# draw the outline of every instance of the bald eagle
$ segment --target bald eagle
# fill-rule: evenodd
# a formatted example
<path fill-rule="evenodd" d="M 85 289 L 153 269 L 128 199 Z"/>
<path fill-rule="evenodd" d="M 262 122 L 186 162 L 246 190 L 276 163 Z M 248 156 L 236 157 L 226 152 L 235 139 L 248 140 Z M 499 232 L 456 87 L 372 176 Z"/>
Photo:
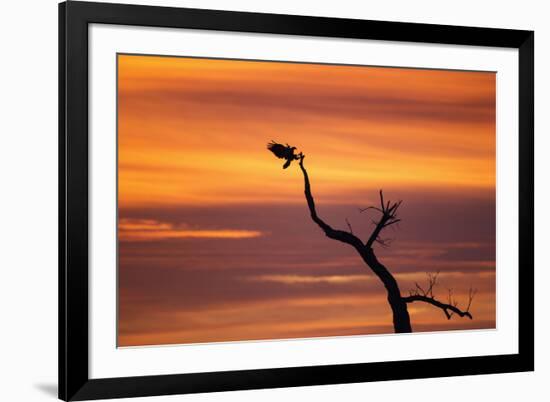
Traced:
<path fill-rule="evenodd" d="M 267 148 L 276 156 L 281 159 L 286 159 L 285 165 L 284 163 L 283 168 L 284 169 L 288 168 L 293 160 L 298 160 L 299 156 L 294 154 L 295 147 L 290 147 L 288 144 L 284 145 L 277 143 L 272 140 L 271 142 L 267 144 Z"/>

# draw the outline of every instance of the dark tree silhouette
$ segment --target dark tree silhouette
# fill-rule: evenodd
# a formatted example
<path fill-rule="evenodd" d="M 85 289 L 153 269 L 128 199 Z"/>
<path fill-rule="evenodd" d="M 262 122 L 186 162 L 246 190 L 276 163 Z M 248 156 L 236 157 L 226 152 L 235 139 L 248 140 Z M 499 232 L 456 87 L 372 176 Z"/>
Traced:
<path fill-rule="evenodd" d="M 395 277 L 389 271 L 376 257 L 373 247 L 375 243 L 388 247 L 388 240 L 380 237 L 384 229 L 399 222 L 397 214 L 402 201 L 396 202 L 385 201 L 382 190 L 379 191 L 380 207 L 372 206 L 359 211 L 373 210 L 380 214 L 380 219 L 374 222 L 375 228 L 365 243 L 353 233 L 350 223 L 346 220 L 349 231 L 335 229 L 325 222 L 317 213 L 308 173 L 304 165 L 305 154 L 301 153 L 295 157 L 299 160 L 299 166 L 304 176 L 304 191 L 311 218 L 323 231 L 327 237 L 349 245 L 355 249 L 362 259 L 383 284 L 387 292 L 387 299 L 393 314 L 394 332 L 399 333 L 411 333 L 412 329 L 407 304 L 415 302 L 424 302 L 442 310 L 448 320 L 455 314 L 461 317 L 473 318 L 469 310 L 476 291 L 470 288 L 469 301 L 465 310 L 460 309 L 450 290 L 447 304 L 438 300 L 434 296 L 433 290 L 437 282 L 437 274 L 428 274 L 428 284 L 425 289 L 416 283 L 416 289 L 410 291 L 409 296 L 403 297 Z"/>

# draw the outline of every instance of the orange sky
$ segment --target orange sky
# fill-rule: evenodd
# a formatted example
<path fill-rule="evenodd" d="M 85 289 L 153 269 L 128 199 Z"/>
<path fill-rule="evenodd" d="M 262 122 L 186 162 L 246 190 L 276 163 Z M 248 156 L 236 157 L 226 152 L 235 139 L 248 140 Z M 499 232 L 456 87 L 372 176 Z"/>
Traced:
<path fill-rule="evenodd" d="M 371 218 L 358 214 L 356 209 L 376 202 L 379 187 L 391 198 L 403 199 L 401 228 L 389 234 L 396 240 L 390 249 L 379 250 L 382 261 L 397 276 L 404 294 L 428 272 L 441 270 L 441 298 L 446 301 L 447 287 L 452 287 L 459 301 L 472 285 L 479 289 L 472 311 L 475 320 L 446 319 L 441 311 L 427 305 L 409 304 L 414 330 L 494 327 L 495 233 L 495 74 L 489 73 L 184 58 L 120 55 L 118 59 L 119 223 L 119 345 L 129 345 L 320 336 L 391 332 L 391 315 L 380 284 L 347 246 L 327 239 L 309 219 L 304 201 L 302 175 L 295 164 L 286 170 L 264 146 L 271 139 L 292 144 L 307 155 L 306 162 L 320 214 L 337 227 L 350 220 L 358 234 L 368 236 Z"/>

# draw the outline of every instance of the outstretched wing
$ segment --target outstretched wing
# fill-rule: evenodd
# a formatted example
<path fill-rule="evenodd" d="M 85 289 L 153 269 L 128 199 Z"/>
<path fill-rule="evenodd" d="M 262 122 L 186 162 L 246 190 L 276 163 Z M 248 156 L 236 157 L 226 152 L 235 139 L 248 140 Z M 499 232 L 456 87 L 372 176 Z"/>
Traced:
<path fill-rule="evenodd" d="M 287 147 L 281 144 L 271 141 L 271 142 L 267 144 L 267 148 L 277 157 L 282 159 L 286 159 L 288 154 L 288 152 Z"/>

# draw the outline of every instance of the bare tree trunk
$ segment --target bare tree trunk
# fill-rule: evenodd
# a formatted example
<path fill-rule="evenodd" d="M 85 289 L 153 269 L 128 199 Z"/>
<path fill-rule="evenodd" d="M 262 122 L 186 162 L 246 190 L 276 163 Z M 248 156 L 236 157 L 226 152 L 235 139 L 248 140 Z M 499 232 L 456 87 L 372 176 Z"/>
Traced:
<path fill-rule="evenodd" d="M 383 229 L 400 221 L 395 214 L 402 202 L 391 203 L 385 201 L 381 190 L 380 193 L 380 207 L 370 207 L 365 209 L 374 209 L 382 214 L 366 244 L 354 234 L 348 221 L 349 232 L 333 228 L 318 216 L 313 198 L 308 174 L 303 164 L 304 154 L 299 154 L 299 165 L 304 177 L 304 192 L 312 220 L 322 229 L 327 237 L 347 244 L 355 248 L 366 264 L 380 280 L 383 284 L 387 292 L 387 299 L 393 314 L 394 333 L 411 333 L 412 329 L 407 304 L 415 301 L 428 303 L 443 310 L 448 320 L 454 314 L 472 319 L 469 309 L 475 292 L 470 288 L 470 298 L 466 310 L 458 309 L 456 301 L 452 300 L 451 293 L 449 293 L 449 303 L 443 303 L 435 299 L 433 291 L 437 275 L 429 276 L 430 280 L 429 286 L 426 291 L 416 283 L 417 290 L 406 297 L 402 297 L 397 281 L 384 265 L 379 262 L 373 250 L 374 243 L 387 244 L 384 240 L 379 237 Z"/>
<path fill-rule="evenodd" d="M 361 256 L 366 263 L 382 282 L 387 290 L 387 299 L 392 310 L 394 330 L 395 333 L 408 333 L 412 332 L 409 313 L 408 312 L 407 303 L 403 301 L 397 282 L 391 273 L 387 270 L 385 266 L 380 263 L 376 257 L 372 248 L 370 248 L 360 252 Z"/>
<path fill-rule="evenodd" d="M 412 332 L 409 315 L 406 302 L 402 298 L 398 284 L 393 276 L 377 259 L 372 248 L 372 244 L 376 239 L 382 228 L 394 222 L 391 220 L 389 214 L 386 219 L 382 219 L 375 229 L 368 242 L 365 245 L 361 240 L 351 233 L 344 231 L 334 229 L 320 218 L 317 214 L 315 205 L 311 190 L 308 174 L 303 164 L 304 155 L 301 154 L 300 165 L 304 178 L 305 195 L 312 219 L 325 233 L 328 237 L 349 244 L 355 248 L 367 265 L 377 276 L 381 280 L 385 287 L 387 292 L 387 298 L 393 313 L 394 332 L 399 333 L 405 333 Z M 396 206 L 393 210 L 397 210 Z"/>

